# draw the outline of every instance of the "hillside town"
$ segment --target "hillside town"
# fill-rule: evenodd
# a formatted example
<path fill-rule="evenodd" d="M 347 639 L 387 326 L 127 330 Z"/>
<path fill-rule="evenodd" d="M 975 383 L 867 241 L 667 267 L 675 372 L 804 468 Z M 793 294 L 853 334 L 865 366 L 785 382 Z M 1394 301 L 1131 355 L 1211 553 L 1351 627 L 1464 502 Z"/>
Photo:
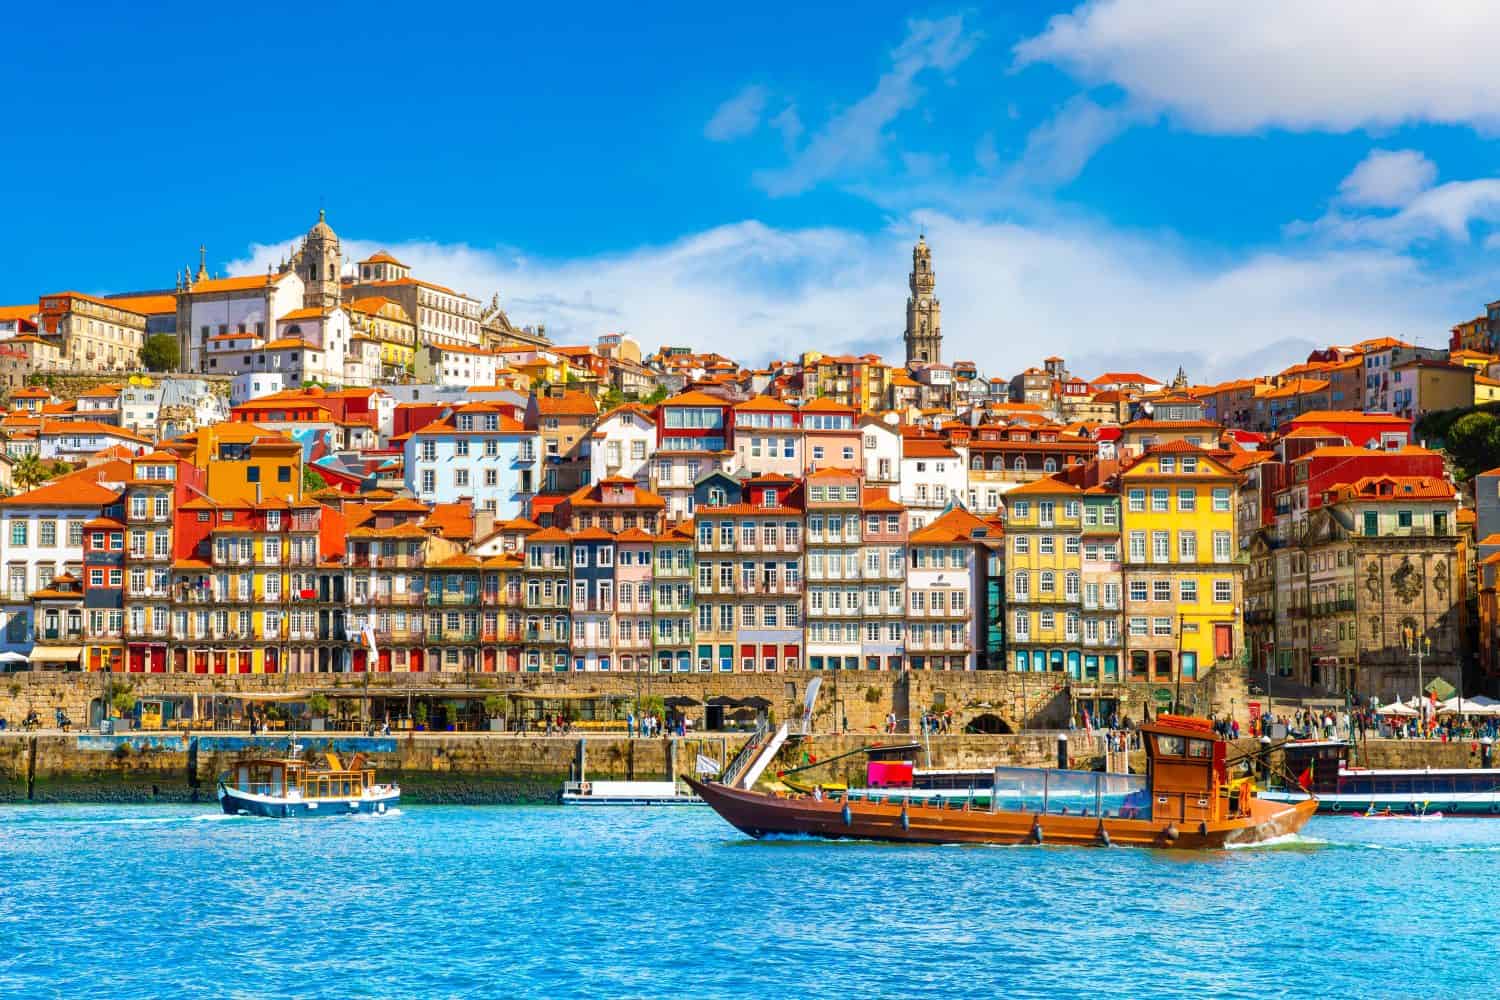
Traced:
<path fill-rule="evenodd" d="M 1446 350 L 1384 338 L 1325 347 L 1285 370 L 1205 386 L 1178 372 L 1075 372 L 1058 355 L 1011 374 L 945 356 L 933 249 L 920 237 L 913 248 L 901 360 L 809 352 L 756 367 L 685 344 L 647 348 L 623 331 L 580 344 L 555 344 L 543 326 L 516 326 L 499 303 L 431 281 L 386 251 L 349 261 L 323 212 L 292 255 L 263 274 L 220 276 L 184 267 L 169 287 L 104 297 L 63 290 L 0 309 L 0 382 L 6 394 L 0 474 L 0 663 L 6 669 L 202 674 L 489 672 L 760 673 L 988 670 L 1043 674 L 1096 693 L 1131 684 L 1186 686 L 1233 674 L 1255 695 L 1365 700 L 1494 692 L 1500 469 L 1465 479 L 1418 426 L 1424 416 L 1500 402 L 1500 302 L 1453 328 Z"/>

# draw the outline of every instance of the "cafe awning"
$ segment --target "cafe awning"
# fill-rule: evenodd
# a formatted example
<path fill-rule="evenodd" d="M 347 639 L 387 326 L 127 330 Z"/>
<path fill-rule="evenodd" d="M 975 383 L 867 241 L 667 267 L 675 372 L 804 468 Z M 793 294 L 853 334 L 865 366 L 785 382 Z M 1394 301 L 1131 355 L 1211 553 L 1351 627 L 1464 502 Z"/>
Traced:
<path fill-rule="evenodd" d="M 80 661 L 83 651 L 82 646 L 40 646 L 34 648 L 27 658 L 32 663 L 76 663 Z"/>
<path fill-rule="evenodd" d="M 696 699 L 689 696 L 681 695 L 674 695 L 664 699 L 664 706 L 671 708 L 696 707 L 703 704 Z"/>

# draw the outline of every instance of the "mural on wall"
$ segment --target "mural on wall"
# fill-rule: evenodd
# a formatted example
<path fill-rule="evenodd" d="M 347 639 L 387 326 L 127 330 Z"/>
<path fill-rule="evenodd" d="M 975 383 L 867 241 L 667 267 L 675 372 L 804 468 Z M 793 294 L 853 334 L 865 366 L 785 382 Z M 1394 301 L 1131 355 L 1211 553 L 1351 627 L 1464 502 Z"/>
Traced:
<path fill-rule="evenodd" d="M 293 428 L 287 432 L 299 445 L 302 450 L 304 464 L 313 465 L 331 464 L 334 454 L 332 431 L 321 428 Z"/>

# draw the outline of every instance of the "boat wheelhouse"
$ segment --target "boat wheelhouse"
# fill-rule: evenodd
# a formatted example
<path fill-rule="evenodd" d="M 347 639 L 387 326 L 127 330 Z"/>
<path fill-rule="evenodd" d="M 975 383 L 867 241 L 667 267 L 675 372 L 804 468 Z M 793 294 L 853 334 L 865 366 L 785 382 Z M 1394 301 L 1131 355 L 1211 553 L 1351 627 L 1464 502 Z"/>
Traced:
<path fill-rule="evenodd" d="M 217 795 L 225 813 L 284 818 L 386 813 L 399 805 L 400 789 L 395 783 L 377 783 L 375 768 L 366 766 L 364 754 L 356 754 L 346 766 L 334 752 L 325 752 L 320 760 L 305 760 L 296 747 L 286 757 L 239 760 L 219 777 Z"/>

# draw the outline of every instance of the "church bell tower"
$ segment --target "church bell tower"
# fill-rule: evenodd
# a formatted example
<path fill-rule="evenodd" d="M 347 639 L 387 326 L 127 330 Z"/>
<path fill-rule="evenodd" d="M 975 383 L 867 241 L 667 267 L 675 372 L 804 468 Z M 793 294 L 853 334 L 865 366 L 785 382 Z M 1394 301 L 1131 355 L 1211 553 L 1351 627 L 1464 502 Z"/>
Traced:
<path fill-rule="evenodd" d="M 293 257 L 293 267 L 304 282 L 304 308 L 317 308 L 326 312 L 340 305 L 342 259 L 339 238 L 326 221 L 324 210 L 320 209 L 318 221 L 308 232 L 301 247 Z"/>
<path fill-rule="evenodd" d="M 935 276 L 932 266 L 930 250 L 922 234 L 913 249 L 913 264 L 909 279 L 910 294 L 907 304 L 905 335 L 906 363 L 941 363 L 941 304 L 934 296 Z"/>

